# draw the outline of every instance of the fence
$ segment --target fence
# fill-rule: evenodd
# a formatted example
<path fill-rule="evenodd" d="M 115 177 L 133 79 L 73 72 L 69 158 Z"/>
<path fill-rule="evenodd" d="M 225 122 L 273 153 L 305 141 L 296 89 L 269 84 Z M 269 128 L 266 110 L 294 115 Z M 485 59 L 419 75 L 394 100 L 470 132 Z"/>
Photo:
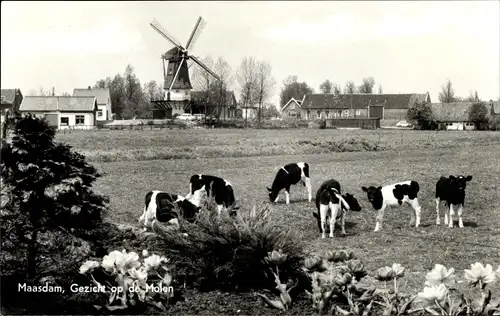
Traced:
<path fill-rule="evenodd" d="M 375 129 L 380 128 L 380 118 L 347 118 L 343 119 L 326 119 L 326 128 L 352 128 L 371 129 Z"/>

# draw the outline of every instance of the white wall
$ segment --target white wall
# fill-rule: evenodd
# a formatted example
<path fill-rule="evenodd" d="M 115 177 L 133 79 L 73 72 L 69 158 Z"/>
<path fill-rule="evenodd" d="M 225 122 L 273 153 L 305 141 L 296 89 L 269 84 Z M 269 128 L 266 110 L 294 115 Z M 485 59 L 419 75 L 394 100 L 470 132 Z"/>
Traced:
<path fill-rule="evenodd" d="M 446 123 L 446 129 L 449 130 L 475 130 L 475 126 L 473 123 L 459 122 L 449 122 L 451 123 Z"/>
<path fill-rule="evenodd" d="M 98 105 L 98 112 L 96 114 L 96 120 L 99 121 L 104 121 L 109 119 L 108 116 L 107 110 L 107 106 L 105 105 Z M 103 115 L 101 116 L 97 115 L 99 114 L 99 111 L 101 111 Z"/>
<path fill-rule="evenodd" d="M 257 117 L 257 110 L 252 108 L 242 108 L 242 116 L 243 120 L 245 118 L 252 119 Z"/>
<path fill-rule="evenodd" d="M 176 89 L 178 90 L 172 89 L 170 92 L 170 99 L 171 101 L 175 101 L 190 100 L 191 98 L 190 90 L 188 89 Z M 168 90 L 164 90 L 164 99 L 167 100 L 167 96 Z"/>
<path fill-rule="evenodd" d="M 89 113 L 67 113 L 61 112 L 63 113 L 59 113 L 59 121 L 58 119 L 59 124 L 58 128 L 61 129 L 90 129 L 94 128 L 95 123 L 93 114 Z M 82 116 L 84 117 L 84 121 L 82 125 L 76 125 L 76 117 L 78 116 Z M 61 120 L 63 118 L 68 118 L 68 125 L 62 125 Z"/>

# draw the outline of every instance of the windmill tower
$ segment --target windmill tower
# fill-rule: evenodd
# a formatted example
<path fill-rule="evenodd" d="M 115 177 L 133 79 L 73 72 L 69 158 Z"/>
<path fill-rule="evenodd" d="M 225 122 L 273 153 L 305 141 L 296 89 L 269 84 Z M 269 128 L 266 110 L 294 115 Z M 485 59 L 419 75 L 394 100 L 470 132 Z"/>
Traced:
<path fill-rule="evenodd" d="M 217 75 L 199 60 L 195 57 L 189 54 L 188 50 L 192 49 L 206 23 L 200 16 L 188 40 L 185 48 L 160 25 L 158 21 L 154 20 L 150 23 L 151 27 L 171 43 L 175 46 L 162 55 L 164 82 L 163 88 L 164 92 L 163 100 L 150 100 L 155 106 L 157 111 L 152 112 L 155 118 L 161 118 L 168 117 L 176 113 L 183 113 L 190 108 L 191 93 L 192 87 L 190 79 L 187 61 L 191 60 L 202 68 L 220 82 L 220 78 Z M 165 69 L 165 61 L 167 61 L 168 65 Z"/>

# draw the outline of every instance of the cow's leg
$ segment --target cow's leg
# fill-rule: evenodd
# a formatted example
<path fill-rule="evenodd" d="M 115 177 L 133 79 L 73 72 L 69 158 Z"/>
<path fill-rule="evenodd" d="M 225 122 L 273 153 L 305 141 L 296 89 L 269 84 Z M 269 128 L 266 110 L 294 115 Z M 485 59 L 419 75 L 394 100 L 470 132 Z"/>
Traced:
<path fill-rule="evenodd" d="M 444 225 L 448 225 L 448 215 L 450 207 L 450 205 L 447 201 L 445 204 L 444 220 Z M 447 207 L 448 209 L 445 208 Z"/>
<path fill-rule="evenodd" d="M 448 227 L 451 228 L 453 227 L 453 214 L 454 216 L 453 204 L 450 203 L 449 206 L 449 220 Z"/>
<path fill-rule="evenodd" d="M 144 218 L 146 215 L 146 211 L 147 209 L 145 205 L 143 212 L 144 213 L 140 216 L 139 221 L 139 223 L 142 223 L 144 219 Z"/>
<path fill-rule="evenodd" d="M 285 194 L 286 200 L 286 204 L 289 204 L 290 202 L 290 187 L 289 185 L 286 189 L 285 187 Z"/>
<path fill-rule="evenodd" d="M 340 207 L 340 203 L 338 204 L 333 204 L 331 201 L 329 204 L 329 208 L 331 212 L 330 217 L 330 230 L 329 237 L 332 238 L 334 237 L 334 232 L 335 224 L 337 217 L 338 212 L 341 211 Z"/>
<path fill-rule="evenodd" d="M 304 183 L 306 188 L 306 191 L 308 195 L 308 201 L 311 202 L 312 200 L 312 190 L 311 181 L 309 177 L 304 177 L 303 180 Z"/>
<path fill-rule="evenodd" d="M 320 218 L 321 226 L 321 232 L 322 236 L 321 238 L 325 239 L 326 222 L 326 218 L 329 208 L 329 206 L 328 205 L 320 204 L 319 214 Z"/>
<path fill-rule="evenodd" d="M 383 207 L 379 210 L 378 210 L 376 218 L 376 225 L 374 230 L 375 232 L 379 231 L 382 227 L 382 225 L 384 213 L 386 206 L 381 206 Z"/>
<path fill-rule="evenodd" d="M 462 218 L 463 208 L 463 204 L 460 204 L 458 211 L 459 224 L 459 228 L 463 228 L 464 227 L 463 224 Z"/>
<path fill-rule="evenodd" d="M 344 237 L 346 236 L 345 225 L 345 223 L 346 211 L 345 211 L 341 209 L 340 208 L 341 216 L 341 236 Z"/>
<path fill-rule="evenodd" d="M 440 217 L 439 210 L 440 198 L 436 198 L 435 200 L 436 204 L 436 225 L 440 225 Z M 446 225 L 446 222 L 445 223 Z"/>
<path fill-rule="evenodd" d="M 410 200 L 410 204 L 413 209 L 415 218 L 415 227 L 419 227 L 421 218 L 421 206 L 420 206 L 417 198 L 416 197 L 412 200 Z M 412 226 L 412 222 L 411 220 L 410 222 L 410 226 Z M 412 215 L 412 219 L 413 221 L 413 213 Z"/>

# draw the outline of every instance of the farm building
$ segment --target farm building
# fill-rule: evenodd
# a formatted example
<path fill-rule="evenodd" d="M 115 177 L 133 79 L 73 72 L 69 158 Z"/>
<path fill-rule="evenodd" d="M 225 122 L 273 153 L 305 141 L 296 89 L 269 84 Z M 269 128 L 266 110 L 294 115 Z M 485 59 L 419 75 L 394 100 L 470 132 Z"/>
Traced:
<path fill-rule="evenodd" d="M 97 98 L 97 106 L 98 108 L 96 121 L 106 121 L 112 119 L 112 107 L 110 94 L 110 90 L 107 88 L 91 88 L 90 86 L 86 89 L 81 89 L 75 88 L 73 92 L 73 96 L 75 97 L 88 96 L 86 97 L 92 96 Z"/>
<path fill-rule="evenodd" d="M 3 124 L 7 112 L 11 113 L 19 110 L 19 107 L 23 99 L 23 96 L 20 89 L 1 89 L 1 95 L 0 116 L 0 120 Z"/>
<path fill-rule="evenodd" d="M 207 92 L 201 91 L 191 91 L 191 110 L 192 114 L 200 113 L 217 116 L 219 113 L 221 118 L 237 118 L 241 113 L 241 109 L 238 109 L 238 104 L 235 96 L 234 91 L 226 91 L 224 97 L 222 101 L 223 106 L 219 106 L 219 99 L 216 93 L 211 93 L 208 97 Z"/>
<path fill-rule="evenodd" d="M 50 125 L 62 129 L 91 129 L 95 127 L 98 109 L 97 104 L 97 98 L 93 96 L 25 96 L 21 104 L 19 111 L 23 114 L 30 113 L 38 117 L 46 117 Z"/>
<path fill-rule="evenodd" d="M 433 114 L 435 118 L 439 125 L 439 129 L 454 130 L 472 130 L 476 129 L 475 124 L 469 120 L 469 111 L 474 102 L 457 102 L 453 103 L 432 103 L 431 105 Z"/>
<path fill-rule="evenodd" d="M 405 118 L 409 107 L 416 102 L 425 102 L 430 103 L 430 97 L 429 93 L 419 94 L 343 94 L 339 95 L 329 94 L 311 94 L 305 95 L 303 101 L 291 100 L 282 109 L 283 119 L 298 117 L 308 120 L 320 118 L 360 118 L 364 117 L 400 120 Z"/>

